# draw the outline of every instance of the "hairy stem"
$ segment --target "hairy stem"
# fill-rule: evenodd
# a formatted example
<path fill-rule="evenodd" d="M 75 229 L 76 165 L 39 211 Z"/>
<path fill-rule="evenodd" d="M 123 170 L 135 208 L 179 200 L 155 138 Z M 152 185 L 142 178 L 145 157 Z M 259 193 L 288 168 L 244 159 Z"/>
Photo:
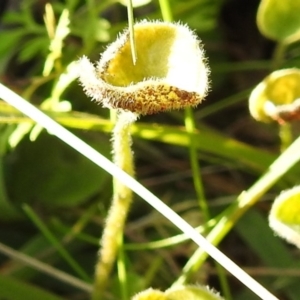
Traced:
<path fill-rule="evenodd" d="M 101 248 L 99 252 L 99 258 L 96 265 L 94 287 L 92 300 L 99 300 L 103 298 L 103 293 L 105 289 L 119 249 L 120 236 L 123 232 L 124 226 L 132 200 L 132 191 L 126 186 L 114 178 L 114 192 L 111 206 L 107 218 L 101 241 Z M 130 126 L 136 119 L 136 115 L 129 112 L 121 112 L 118 116 L 116 124 L 113 133 L 113 149 L 114 163 L 131 176 L 134 176 L 133 155 L 131 148 L 131 143 Z"/>

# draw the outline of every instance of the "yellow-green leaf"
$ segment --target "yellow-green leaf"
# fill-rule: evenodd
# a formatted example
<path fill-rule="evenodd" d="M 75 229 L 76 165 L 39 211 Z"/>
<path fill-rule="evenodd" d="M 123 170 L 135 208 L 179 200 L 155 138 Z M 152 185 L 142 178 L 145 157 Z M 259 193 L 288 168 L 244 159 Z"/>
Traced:
<path fill-rule="evenodd" d="M 54 294 L 24 281 L 8 276 L 0 275 L 0 288 L 1 286 L 0 293 L 1 299 L 12 300 L 30 300 L 34 299 L 53 300 L 63 300 L 63 298 L 59 297 Z"/>

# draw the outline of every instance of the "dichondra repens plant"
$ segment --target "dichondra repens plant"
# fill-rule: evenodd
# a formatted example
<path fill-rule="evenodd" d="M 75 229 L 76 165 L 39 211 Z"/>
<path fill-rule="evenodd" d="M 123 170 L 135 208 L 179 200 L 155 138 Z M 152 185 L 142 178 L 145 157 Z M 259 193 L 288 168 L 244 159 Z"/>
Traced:
<path fill-rule="evenodd" d="M 129 37 L 129 32 L 125 31 L 120 37 L 105 50 L 95 68 L 85 56 L 79 61 L 80 71 L 80 80 L 86 93 L 95 100 L 100 102 L 106 107 L 120 109 L 144 115 L 198 105 L 206 95 L 208 88 L 208 70 L 202 49 L 197 38 L 186 26 L 163 22 L 142 22 L 135 25 L 135 36 L 138 61 L 133 65 Z"/>
<path fill-rule="evenodd" d="M 114 162 L 131 176 L 134 176 L 133 157 L 131 149 L 130 125 L 140 115 L 144 115 L 196 106 L 204 99 L 208 90 L 208 76 L 209 72 L 199 39 L 184 25 L 165 22 L 150 22 L 144 21 L 134 25 L 134 31 L 137 59 L 136 63 L 132 61 L 132 51 L 129 36 L 129 31 L 125 30 L 104 52 L 95 66 L 85 56 L 78 61 L 79 79 L 87 95 L 109 109 L 117 109 L 118 115 L 113 135 L 113 150 Z M 111 207 L 108 214 L 101 242 L 101 247 L 99 253 L 99 260 L 96 265 L 93 300 L 101 299 L 117 254 L 125 222 L 132 200 L 132 192 L 125 186 L 115 179 L 114 186 L 114 193 Z"/>
<path fill-rule="evenodd" d="M 186 26 L 163 22 L 142 22 L 135 25 L 134 30 L 127 30 L 104 51 L 99 62 L 91 63 L 86 56 L 73 65 L 73 55 L 77 55 L 76 47 L 80 46 L 79 53 L 89 53 L 97 41 L 103 43 L 109 39 L 109 31 L 100 27 L 110 26 L 113 33 L 120 25 L 118 16 L 114 14 L 116 5 L 115 1 L 82 2 L 74 1 L 53 1 L 53 11 L 46 10 L 46 25 L 52 30 L 50 51 L 45 61 L 42 77 L 32 72 L 40 70 L 42 65 L 41 56 L 37 49 L 46 49 L 44 28 L 40 24 L 40 19 L 33 0 L 20 1 L 20 15 L 13 14 L 4 16 L 3 20 L 6 25 L 1 32 L 3 42 L 1 47 L 2 70 L 12 58 L 13 65 L 9 64 L 9 74 L 13 75 L 16 66 L 21 66 L 22 82 L 13 82 L 3 74 L 6 81 L 22 91 L 23 75 L 27 86 L 23 93 L 29 101 L 22 100 L 0 84 L 0 97 L 30 117 L 30 121 L 2 104 L 1 122 L 16 123 L 28 128 L 27 133 L 32 127 L 32 119 L 99 166 L 115 176 L 113 197 L 104 230 L 96 269 L 93 299 L 113 299 L 104 293 L 107 286 L 112 290 L 110 275 L 117 253 L 122 257 L 122 236 L 124 224 L 132 201 L 132 192 L 124 186 L 127 180 L 133 191 L 150 203 L 148 194 L 143 197 L 129 180 L 135 174 L 131 144 L 130 128 L 138 116 L 198 105 L 208 92 L 208 71 L 199 39 Z M 276 154 L 258 150 L 259 146 L 252 149 L 231 139 L 211 134 L 206 128 L 198 133 L 194 125 L 188 126 L 188 122 L 193 123 L 192 117 L 188 118 L 189 108 L 186 112 L 186 131 L 176 127 L 170 129 L 166 126 L 148 126 L 137 125 L 137 131 L 141 138 L 150 139 L 154 136 L 156 140 L 164 141 L 169 145 L 181 143 L 190 149 L 191 166 L 193 166 L 192 152 L 196 152 L 194 161 L 197 168 L 199 161 L 198 149 L 205 152 L 205 156 L 212 152 L 216 158 L 222 157 L 237 161 L 238 167 L 245 165 L 258 172 L 266 170 L 252 186 L 242 192 L 224 212 L 210 220 L 205 218 L 202 229 L 207 229 L 207 242 L 216 246 L 233 227 L 241 216 L 258 202 L 260 198 L 287 173 L 287 177 L 277 188 L 288 185 L 297 185 L 297 169 L 287 172 L 300 161 L 300 137 L 293 144 L 291 139 L 280 156 L 276 159 Z M 257 18 L 258 27 L 263 34 L 277 42 L 270 73 L 253 92 L 251 98 L 251 112 L 256 119 L 265 122 L 277 122 L 280 128 L 292 126 L 291 121 L 296 125 L 300 118 L 300 82 L 298 54 L 299 43 L 289 47 L 293 43 L 299 40 L 300 35 L 299 0 L 261 0 Z M 39 106 L 48 112 L 66 126 L 87 130 L 91 124 L 96 125 L 98 120 L 92 121 L 90 116 L 81 116 L 73 113 L 69 104 L 67 114 L 59 114 L 65 104 L 62 97 L 72 96 L 72 91 L 65 92 L 74 78 L 74 65 L 79 72 L 80 81 L 86 92 L 90 97 L 101 105 L 116 111 L 117 120 L 113 134 L 113 162 L 131 175 L 123 177 L 118 174 L 126 175 L 108 160 L 101 159 L 101 155 L 92 149 L 29 103 L 31 100 L 38 104 L 39 99 L 48 99 Z M 194 228 L 173 223 L 185 233 L 185 238 L 191 238 L 201 247 L 191 257 L 182 271 L 179 278 L 170 289 L 165 288 L 161 290 L 148 289 L 135 295 L 131 300 L 146 300 L 209 299 L 219 298 L 206 295 L 209 290 L 191 286 L 177 286 L 187 282 L 205 260 L 208 254 L 217 261 L 216 256 L 200 245 L 201 239 L 193 238 L 187 232 Z M 299 247 L 299 213 L 300 191 L 297 187 L 282 193 L 275 201 L 269 219 L 271 227 L 281 236 L 294 243 Z M 200 32 L 208 24 L 214 24 L 224 1 L 210 1 L 209 9 L 205 1 L 173 1 L 168 9 L 168 1 L 163 0 L 150 3 L 157 16 L 160 3 L 162 16 L 171 21 L 170 12 L 176 12 L 176 18 L 182 18 L 194 24 Z M 277 266 L 277 260 L 282 268 L 285 262 L 290 262 L 283 257 L 287 252 L 273 247 L 261 247 L 262 252 L 258 255 L 270 266 Z M 289 278 L 283 273 L 285 285 L 278 285 L 278 280 L 267 280 L 280 295 L 287 298 L 293 294 L 296 300 L 299 294 L 293 289 L 287 289 Z M 264 240 L 265 234 L 260 230 L 256 241 L 247 230 L 243 237 L 251 240 L 251 246 L 255 251 L 254 242 Z M 27 61 L 29 56 L 36 67 L 25 70 L 14 58 Z M 15 139 L 10 139 L 10 145 L 15 146 L 25 135 L 24 131 L 15 131 Z M 25 251 L 31 245 L 36 245 L 36 235 L 32 240 L 26 239 L 26 244 L 19 249 L 18 253 Z M 220 34 L 217 29 L 208 33 L 215 45 Z M 218 63 L 229 59 L 222 54 L 224 47 L 213 47 L 221 55 Z M 137 288 L 140 282 L 123 283 L 119 276 L 120 285 Z M 8 205 L 8 209 L 0 209 L 1 215 L 10 220 Z M 6 208 L 10 194 L 3 196 L 2 208 Z M 18 202 L 12 196 L 12 216 Z M 20 45 L 27 41 L 19 55 L 15 45 Z M 61 12 L 57 27 L 52 17 Z M 163 139 L 174 129 L 171 142 Z M 201 200 L 202 196 L 195 185 L 195 196 Z M 168 214 L 157 206 L 152 205 L 168 218 Z M 121 299 L 128 300 L 127 294 L 123 289 Z M 7 133 L 12 127 L 4 125 L 3 132 Z M 88 218 L 85 213 L 75 225 Z M 13 273 L 7 271 L 8 279 L 14 279 Z M 37 135 L 38 130 L 32 130 L 30 138 Z M 21 159 L 24 171 L 28 173 L 25 162 Z M 20 181 L 13 178 L 13 189 Z M 6 149 L 3 148 L 2 158 L 6 160 Z M 88 283 L 83 290 L 92 291 Z M 276 298 L 268 296 L 259 296 L 268 300 Z M 30 14 L 29 7 L 34 8 L 34 16 Z M 83 252 L 74 253 L 77 260 Z M 193 178 L 197 178 L 199 171 L 194 171 Z M 38 247 L 37 252 L 31 252 L 36 255 L 43 250 Z M 20 278 L 16 278 L 16 288 L 20 283 Z M 74 219 L 68 215 L 67 224 Z M 145 253 L 136 253 L 141 259 Z M 222 74 L 225 84 L 227 74 Z M 251 219 L 251 223 L 257 227 L 255 220 Z M 73 281 L 73 285 L 80 287 L 79 283 Z M 234 69 L 230 63 L 228 72 Z M 266 255 L 269 251 L 278 255 Z M 13 288 L 17 295 L 21 290 Z M 242 297 L 247 295 L 245 291 L 241 291 Z M 130 0 L 122 1 L 129 6 Z M 147 15 L 150 10 L 142 8 Z M 83 278 L 88 277 L 83 274 L 77 273 Z M 81 249 L 80 243 L 74 250 Z M 67 186 L 63 185 L 64 190 L 68 192 Z M 2 135 L 5 142 L 7 134 Z M 145 281 L 149 280 L 147 271 Z M 19 193 L 23 202 L 24 195 Z M 33 297 L 29 291 L 27 297 Z M 77 43 L 82 37 L 82 44 Z M 25 197 L 32 200 L 39 198 Z M 83 125 L 82 118 L 87 119 Z M 226 267 L 229 272 L 234 269 Z M 12 156 L 9 152 L 9 163 Z M 40 283 L 35 279 L 33 284 Z M 131 42 L 135 35 L 135 43 Z M 43 190 L 43 196 L 48 193 Z M 3 297 L 3 287 L 0 292 Z M 278 70 L 286 67 L 290 69 Z M 6 235 L 7 228 L 3 228 Z M 267 295 L 259 292 L 258 295 Z M 204 209 L 201 214 L 205 215 Z"/>

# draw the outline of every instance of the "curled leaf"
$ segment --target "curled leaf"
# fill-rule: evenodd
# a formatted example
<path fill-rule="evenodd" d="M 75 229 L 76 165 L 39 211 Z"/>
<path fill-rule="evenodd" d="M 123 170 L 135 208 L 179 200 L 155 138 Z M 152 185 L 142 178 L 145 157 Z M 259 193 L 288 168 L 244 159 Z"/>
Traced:
<path fill-rule="evenodd" d="M 78 61 L 79 68 L 79 79 L 84 88 L 86 94 L 106 107 L 126 110 L 143 115 L 156 113 L 174 109 L 179 109 L 199 104 L 207 94 L 208 88 L 208 71 L 200 43 L 196 36 L 184 25 L 165 22 L 150 22 L 144 21 L 134 26 L 134 32 L 137 55 L 137 60 L 135 65 L 132 61 L 131 49 L 128 30 L 121 34 L 117 40 L 110 45 L 102 55 L 100 60 L 95 67 L 85 56 Z"/>
<path fill-rule="evenodd" d="M 269 223 L 271 228 L 281 237 L 285 239 L 289 242 L 295 244 L 300 249 L 300 185 L 292 189 L 282 192 L 275 200 L 272 207 L 269 217 Z"/>
<path fill-rule="evenodd" d="M 249 109 L 252 117 L 259 121 L 267 122 L 276 121 L 281 124 L 287 122 L 300 119 L 300 70 L 295 68 L 286 69 L 275 71 L 265 78 L 252 92 L 249 99 Z"/>

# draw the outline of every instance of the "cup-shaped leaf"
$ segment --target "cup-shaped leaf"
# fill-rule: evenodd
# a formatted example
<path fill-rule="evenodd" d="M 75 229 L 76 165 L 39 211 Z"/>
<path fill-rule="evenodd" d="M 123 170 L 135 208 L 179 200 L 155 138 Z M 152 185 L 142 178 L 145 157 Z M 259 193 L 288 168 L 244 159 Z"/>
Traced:
<path fill-rule="evenodd" d="M 285 239 L 289 242 L 295 244 L 300 249 L 300 185 L 292 189 L 282 192 L 275 200 L 272 207 L 269 217 L 269 223 L 271 228 L 281 237 Z"/>
<path fill-rule="evenodd" d="M 265 78 L 252 92 L 249 99 L 249 109 L 251 114 L 256 120 L 265 122 L 276 121 L 280 123 L 296 120 L 300 118 L 300 70 L 295 68 L 290 69 L 286 69 L 275 71 Z"/>
<path fill-rule="evenodd" d="M 206 95 L 208 90 L 208 70 L 200 42 L 187 26 L 165 22 L 148 22 L 144 21 L 134 26 L 134 32 L 137 56 L 135 65 L 132 60 L 132 52 L 128 30 L 121 34 L 117 40 L 110 45 L 102 55 L 96 67 L 85 57 L 79 59 L 79 79 L 86 93 L 95 100 L 100 102 L 106 107 L 128 110 L 140 114 L 149 114 L 196 105 L 200 103 Z"/>
<path fill-rule="evenodd" d="M 150 3 L 152 1 L 150 0 L 132 0 L 132 5 L 134 8 L 142 6 Z M 119 0 L 119 1 L 122 5 L 127 6 L 128 4 L 128 0 Z"/>
<path fill-rule="evenodd" d="M 131 299 L 133 300 L 167 300 L 167 299 L 164 292 L 150 288 L 137 294 Z"/>
<path fill-rule="evenodd" d="M 210 290 L 206 287 L 198 286 L 181 286 L 177 287 L 171 288 L 163 292 L 156 290 L 150 288 L 134 296 L 131 300 L 222 300 L 222 298 L 216 293 Z"/>
<path fill-rule="evenodd" d="M 220 300 L 224 299 L 222 298 L 216 293 L 212 291 L 205 287 L 199 286 L 181 286 L 183 287 L 178 287 L 172 288 L 166 291 L 165 293 L 167 297 L 167 300 L 183 300 L 181 299 L 188 300 Z"/>
<path fill-rule="evenodd" d="M 300 0 L 261 0 L 258 10 L 257 17 L 257 21 L 258 27 L 263 35 L 271 39 L 283 42 L 290 42 L 299 39 L 300 33 L 300 19 L 299 15 L 300 9 Z"/>

